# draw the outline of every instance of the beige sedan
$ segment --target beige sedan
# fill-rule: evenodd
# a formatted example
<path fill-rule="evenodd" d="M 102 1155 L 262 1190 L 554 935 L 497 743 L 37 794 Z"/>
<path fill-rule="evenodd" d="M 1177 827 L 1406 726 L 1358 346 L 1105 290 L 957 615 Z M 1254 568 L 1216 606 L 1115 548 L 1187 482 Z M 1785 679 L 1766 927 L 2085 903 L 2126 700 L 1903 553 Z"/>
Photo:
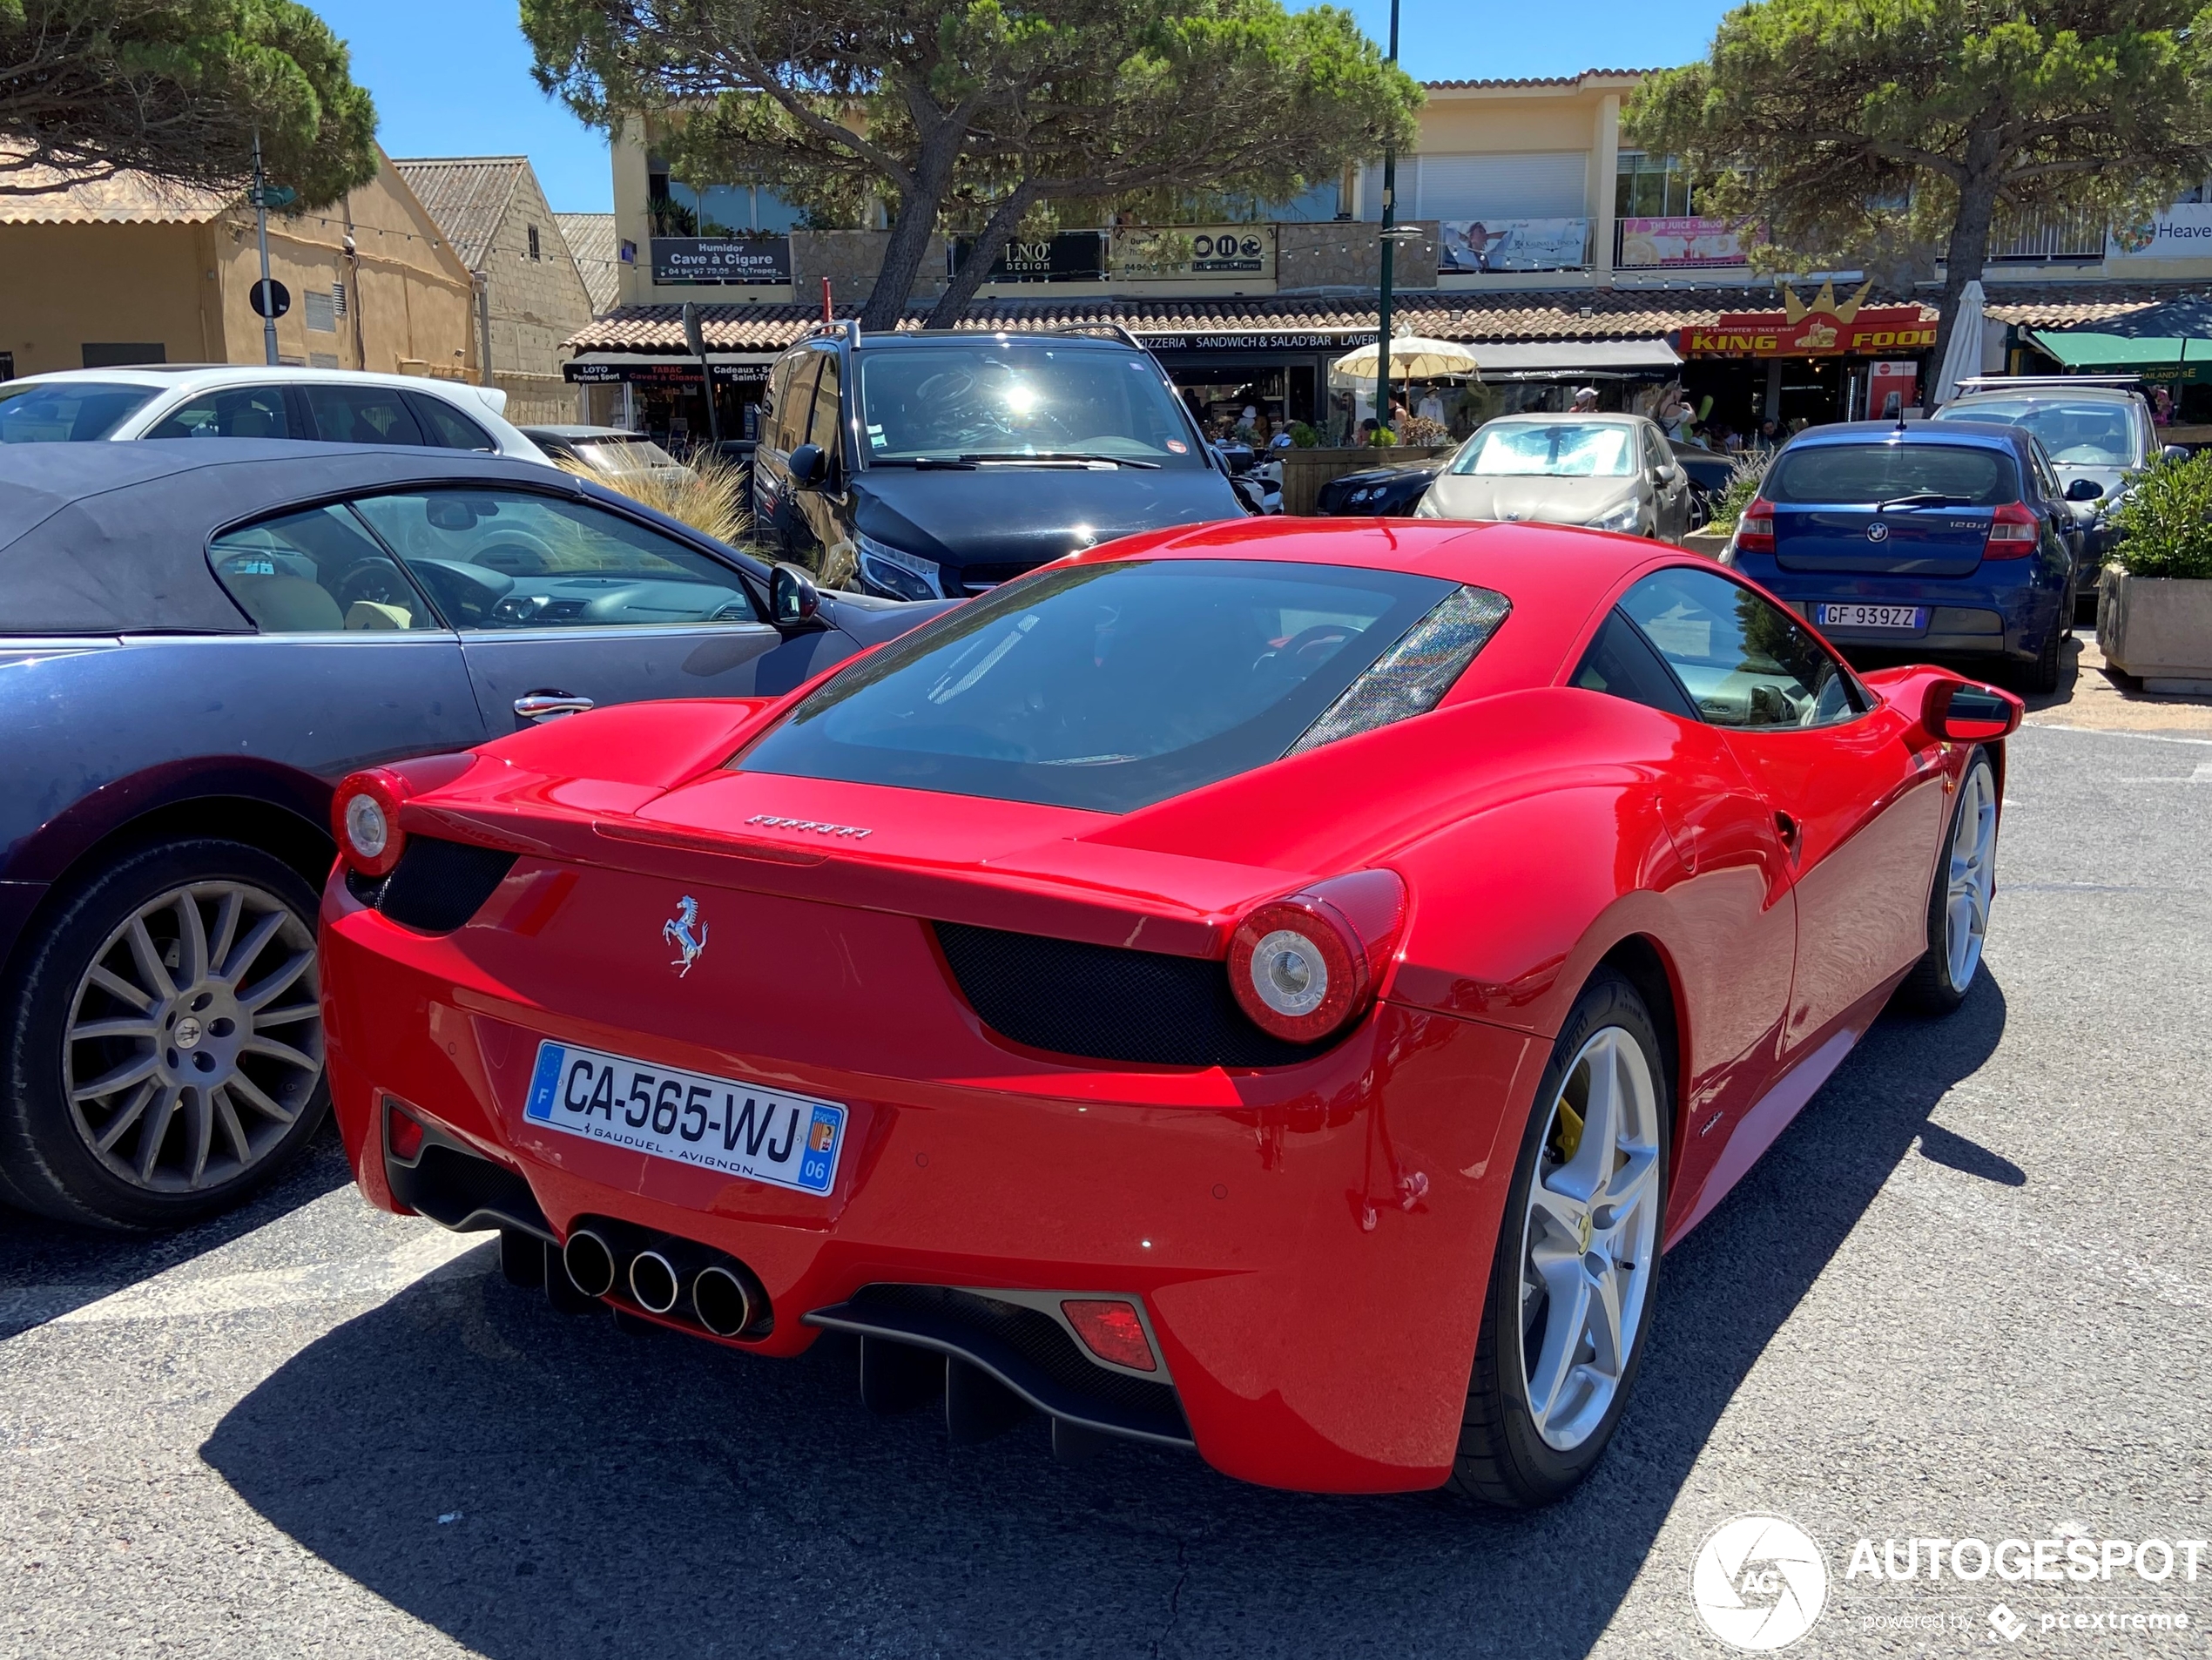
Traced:
<path fill-rule="evenodd" d="M 1539 522 L 1606 530 L 1679 543 L 1689 529 L 1690 482 L 1658 426 L 1646 417 L 1624 415 L 1530 415 L 1501 417 L 1485 425 L 1463 444 L 1416 506 L 1416 517 Z"/>

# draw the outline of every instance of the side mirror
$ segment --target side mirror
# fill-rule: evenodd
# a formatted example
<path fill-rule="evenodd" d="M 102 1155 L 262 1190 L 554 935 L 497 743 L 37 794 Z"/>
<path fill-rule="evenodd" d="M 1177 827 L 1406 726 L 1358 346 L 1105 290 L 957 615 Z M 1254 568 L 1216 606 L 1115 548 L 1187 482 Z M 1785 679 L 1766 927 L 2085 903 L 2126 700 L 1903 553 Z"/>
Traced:
<path fill-rule="evenodd" d="M 1924 705 L 1923 725 L 1935 737 L 1956 743 L 1993 742 L 2008 736 L 2020 725 L 2024 706 L 2019 699 L 1995 689 L 1972 684 L 1948 681 L 1932 688 Z"/>
<path fill-rule="evenodd" d="M 799 626 L 814 617 L 819 609 L 820 597 L 808 572 L 792 563 L 779 562 L 772 567 L 771 577 L 771 603 L 773 623 L 779 627 Z"/>
<path fill-rule="evenodd" d="M 2161 459 L 2167 461 L 2186 461 L 2190 459 L 2192 453 L 2187 447 L 2176 444 L 2168 444 L 2161 449 Z"/>
<path fill-rule="evenodd" d="M 2094 479 L 2083 477 L 2075 479 L 2066 489 L 2066 500 L 2075 502 L 2087 502 L 2099 499 L 2103 493 L 2102 488 Z"/>
<path fill-rule="evenodd" d="M 822 447 L 811 443 L 800 444 L 790 454 L 788 468 L 793 484 L 799 489 L 819 489 L 828 476 L 828 455 Z"/>

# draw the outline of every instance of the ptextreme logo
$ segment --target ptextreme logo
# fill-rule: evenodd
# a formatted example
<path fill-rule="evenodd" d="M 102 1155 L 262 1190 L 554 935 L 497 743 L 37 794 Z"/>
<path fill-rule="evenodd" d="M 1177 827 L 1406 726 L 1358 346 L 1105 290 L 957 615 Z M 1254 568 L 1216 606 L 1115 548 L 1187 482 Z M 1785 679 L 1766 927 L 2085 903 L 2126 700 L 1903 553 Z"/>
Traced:
<path fill-rule="evenodd" d="M 1691 1574 L 1692 1596 L 1701 1619 L 1716 1637 L 1730 1647 L 1750 1651 L 1769 1651 L 1783 1649 L 1804 1636 L 1819 1617 L 1827 1593 L 1827 1569 L 1821 1549 L 1808 1535 L 1784 1518 L 1751 1514 L 1730 1520 L 1709 1536 L 1697 1554 Z"/>

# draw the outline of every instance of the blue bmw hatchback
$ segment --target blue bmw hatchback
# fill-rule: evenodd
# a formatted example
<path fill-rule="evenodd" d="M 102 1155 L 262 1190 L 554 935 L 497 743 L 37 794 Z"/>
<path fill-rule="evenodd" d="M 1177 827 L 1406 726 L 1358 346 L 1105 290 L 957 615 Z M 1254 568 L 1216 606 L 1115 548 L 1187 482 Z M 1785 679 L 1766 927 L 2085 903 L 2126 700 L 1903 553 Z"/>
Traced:
<path fill-rule="evenodd" d="M 1857 422 L 1810 430 L 1791 440 L 1770 465 L 1757 499 L 1745 510 L 1724 560 L 1781 597 L 1838 645 L 1852 651 L 1900 651 L 1919 658 L 1973 658 L 1979 672 L 2006 667 L 2021 689 L 2036 693 L 2056 689 L 2064 638 L 2073 615 L 2080 530 L 2049 462 L 2033 435 L 2020 428 L 1946 422 L 1939 427 Z"/>

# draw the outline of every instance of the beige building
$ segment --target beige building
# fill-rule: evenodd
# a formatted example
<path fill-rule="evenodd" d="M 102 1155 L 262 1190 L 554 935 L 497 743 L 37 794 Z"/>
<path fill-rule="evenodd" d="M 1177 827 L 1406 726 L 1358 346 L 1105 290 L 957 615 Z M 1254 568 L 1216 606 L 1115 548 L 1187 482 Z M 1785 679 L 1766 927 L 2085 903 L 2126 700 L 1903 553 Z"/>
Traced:
<path fill-rule="evenodd" d="M 235 199 L 165 186 L 132 174 L 31 195 L 0 196 L 0 373 L 11 375 L 132 362 L 263 362 L 263 323 L 249 305 L 260 270 L 253 212 Z M 291 308 L 277 323 L 279 355 L 287 363 L 475 379 L 474 284 L 470 273 L 399 174 L 387 163 L 374 179 L 326 210 L 269 217 L 270 273 L 290 293 Z"/>
<path fill-rule="evenodd" d="M 620 302 L 620 272 L 624 263 L 634 263 L 635 247 L 631 245 L 630 260 L 624 261 L 613 213 L 563 213 L 554 215 L 588 292 L 594 317 L 604 314 Z"/>
<path fill-rule="evenodd" d="M 1608 408 L 1642 408 L 1678 383 L 1719 430 L 1850 416 L 1932 371 L 1935 285 L 1860 294 L 1858 273 L 1837 273 L 1825 349 L 1784 327 L 1798 305 L 1748 265 L 1737 226 L 1701 213 L 1693 180 L 1674 160 L 1623 145 L 1620 113 L 1648 71 L 1600 69 L 1554 78 L 1429 83 L 1416 145 L 1396 163 L 1393 328 L 1467 343 L 1507 407 L 1558 406 L 1579 384 L 1597 384 Z M 1342 432 L 1366 409 L 1330 393 L 1329 362 L 1378 329 L 1382 169 L 1377 164 L 1230 225 L 1103 225 L 1009 247 L 961 325 L 1006 329 L 1116 324 L 1145 343 L 1211 421 L 1253 408 Z M 763 189 L 677 180 L 634 122 L 612 147 L 619 306 L 575 336 L 569 374 L 657 432 L 691 434 L 703 424 L 702 379 L 685 354 L 678 307 L 700 306 L 723 430 L 745 426 L 773 354 L 820 321 L 825 281 L 836 314 L 851 316 L 868 296 L 887 236 L 882 230 L 811 230 Z M 1987 269 L 1984 367 L 2045 368 L 2068 360 L 2062 332 L 2201 288 L 2212 278 L 2212 200 L 2179 202 L 2146 226 L 2113 227 L 2089 215 L 2002 226 Z M 943 286 L 948 254 L 934 246 L 909 301 L 912 319 Z M 2182 375 L 2175 387 L 2212 411 L 2212 367 L 2202 386 Z M 1818 276 L 1797 286 L 1797 302 L 1817 302 Z M 1879 322 L 1852 327 L 1861 305 Z"/>
<path fill-rule="evenodd" d="M 509 394 L 509 417 L 518 424 L 570 422 L 577 416 L 577 397 L 562 381 L 563 341 L 595 315 L 590 295 L 526 156 L 397 159 L 391 165 L 407 182 L 477 282 L 478 338 L 488 347 L 489 362 L 478 361 L 476 369 Z"/>

